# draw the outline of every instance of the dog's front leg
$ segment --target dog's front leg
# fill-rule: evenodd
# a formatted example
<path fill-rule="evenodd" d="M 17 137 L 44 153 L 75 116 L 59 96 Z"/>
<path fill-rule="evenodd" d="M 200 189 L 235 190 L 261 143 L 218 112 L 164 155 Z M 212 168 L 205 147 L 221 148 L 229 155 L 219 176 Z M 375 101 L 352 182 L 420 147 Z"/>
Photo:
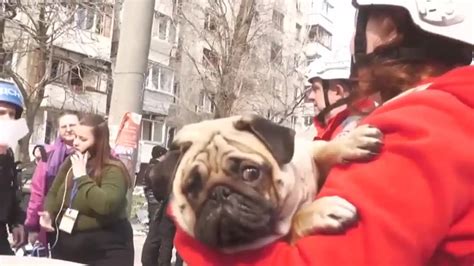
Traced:
<path fill-rule="evenodd" d="M 303 206 L 298 211 L 293 218 L 290 236 L 290 243 L 295 243 L 300 238 L 315 233 L 339 233 L 357 221 L 357 211 L 356 207 L 343 198 L 336 196 L 330 196 L 326 197 L 323 197 Z"/>
<path fill-rule="evenodd" d="M 330 141 L 317 141 L 313 142 L 312 153 L 322 177 L 326 176 L 331 167 L 332 167 L 336 164 L 359 160 L 369 160 L 379 153 L 383 144 L 382 140 L 383 136 L 381 132 L 377 128 L 367 125 L 362 125 L 350 131 L 344 135 L 336 138 Z"/>

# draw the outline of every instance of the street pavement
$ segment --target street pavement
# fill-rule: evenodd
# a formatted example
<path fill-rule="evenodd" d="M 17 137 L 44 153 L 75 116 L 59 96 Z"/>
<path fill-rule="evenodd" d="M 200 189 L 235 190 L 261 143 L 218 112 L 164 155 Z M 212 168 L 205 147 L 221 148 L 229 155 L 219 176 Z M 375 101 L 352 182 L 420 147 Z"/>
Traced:
<path fill-rule="evenodd" d="M 145 226 L 144 226 L 140 224 L 132 224 L 132 226 L 134 234 L 134 247 L 135 251 L 134 262 L 134 266 L 141 266 L 141 256 L 143 245 L 145 241 L 146 237 Z"/>

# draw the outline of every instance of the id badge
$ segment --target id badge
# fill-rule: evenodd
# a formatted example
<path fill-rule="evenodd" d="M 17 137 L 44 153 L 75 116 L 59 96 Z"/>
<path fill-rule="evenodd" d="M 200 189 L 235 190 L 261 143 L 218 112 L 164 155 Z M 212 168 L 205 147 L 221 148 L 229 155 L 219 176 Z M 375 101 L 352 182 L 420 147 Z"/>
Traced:
<path fill-rule="evenodd" d="M 71 234 L 73 229 L 79 213 L 78 210 L 67 208 L 61 220 L 59 227 L 60 230 L 65 232 Z"/>

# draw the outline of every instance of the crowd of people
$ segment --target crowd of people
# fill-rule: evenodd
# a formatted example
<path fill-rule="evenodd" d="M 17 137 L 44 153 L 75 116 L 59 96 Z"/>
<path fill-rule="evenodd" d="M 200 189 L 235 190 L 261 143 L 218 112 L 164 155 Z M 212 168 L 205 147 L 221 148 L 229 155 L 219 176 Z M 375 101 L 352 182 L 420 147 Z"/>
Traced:
<path fill-rule="evenodd" d="M 32 149 L 33 161 L 23 166 L 32 172 L 29 197 L 25 208 L 20 207 L 21 197 L 19 193 L 21 181 L 12 149 L 5 145 L 0 145 L 0 191 L 0 255 L 13 255 L 27 243 L 35 247 L 34 254 L 23 254 L 41 257 L 48 257 L 90 265 L 134 265 L 133 231 L 127 215 L 127 192 L 133 182 L 124 164 L 114 156 L 109 143 L 109 132 L 107 121 L 99 115 L 89 114 L 80 115 L 74 112 L 66 111 L 58 116 L 58 137 L 52 145 L 37 145 Z M 149 195 L 148 186 L 145 186 L 149 201 L 150 223 L 150 233 L 144 248 L 143 257 L 143 265 L 170 265 L 174 234 L 174 225 L 164 212 L 169 195 L 157 197 L 156 193 Z M 23 110 L 23 99 L 15 83 L 0 81 L 0 120 L 19 119 Z M 160 146 L 155 146 L 149 168 L 166 153 L 166 149 Z M 13 242 L 8 241 L 10 231 Z M 7 93 L 13 91 L 18 93 Z"/>
<path fill-rule="evenodd" d="M 318 132 L 314 139 L 331 140 L 361 124 L 370 124 L 384 132 L 384 148 L 375 160 L 363 163 L 353 163 L 332 169 L 316 200 L 325 196 L 342 196 L 356 206 L 361 220 L 344 234 L 306 236 L 292 246 L 282 239 L 261 249 L 231 254 L 224 254 L 200 243 L 175 226 L 167 205 L 172 196 L 166 191 L 152 190 L 149 178 L 150 168 L 159 163 L 168 150 L 158 145 L 153 149 L 151 161 L 139 175 L 143 175 L 149 214 L 149 232 L 141 255 L 142 265 L 170 265 L 174 243 L 178 252 L 176 265 L 182 265 L 184 261 L 190 265 L 461 265 L 474 265 L 474 207 L 473 203 L 474 175 L 474 95 L 471 90 L 474 85 L 474 67 L 468 66 L 472 60 L 474 40 L 473 15 L 465 16 L 466 7 L 473 7 L 468 1 L 452 1 L 448 4 L 432 3 L 432 8 L 425 9 L 415 1 L 358 1 L 352 1 L 358 10 L 352 47 L 352 62 L 343 66 L 311 66 L 307 76 L 309 84 L 308 99 L 313 102 L 318 113 L 313 123 Z M 109 142 L 109 130 L 105 119 L 97 115 L 81 115 L 65 111 L 58 118 L 59 136 L 52 145 L 34 147 L 34 172 L 31 183 L 31 195 L 25 213 L 20 206 L 18 196 L 19 183 L 12 149 L 0 143 L 0 255 L 10 255 L 27 242 L 40 244 L 54 258 L 92 265 L 134 265 L 133 233 L 127 214 L 127 191 L 133 183 L 125 166 L 113 155 Z M 0 94 L 0 121 L 18 119 L 23 111 L 23 98 L 14 84 L 2 80 Z M 168 180 L 163 180 L 161 187 L 169 187 Z M 13 243 L 7 241 L 11 232 Z"/>

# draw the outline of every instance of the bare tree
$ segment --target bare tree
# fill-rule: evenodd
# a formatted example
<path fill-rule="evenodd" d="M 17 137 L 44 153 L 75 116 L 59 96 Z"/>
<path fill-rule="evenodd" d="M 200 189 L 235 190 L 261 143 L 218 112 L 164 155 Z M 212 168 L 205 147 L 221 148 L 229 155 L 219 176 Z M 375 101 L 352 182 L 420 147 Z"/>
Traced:
<path fill-rule="evenodd" d="M 83 38 L 79 31 L 90 26 L 91 19 L 99 19 L 103 16 L 97 14 L 106 12 L 107 8 L 111 8 L 110 1 L 102 0 L 81 1 L 77 0 L 66 1 L 54 0 L 32 0 L 28 1 L 2 1 L 0 17 L 0 54 L 2 69 L 1 74 L 3 78 L 11 78 L 18 84 L 25 101 L 25 109 L 24 113 L 30 132 L 20 143 L 21 160 L 28 160 L 28 145 L 34 125 L 35 116 L 45 96 L 45 89 L 47 85 L 60 80 L 75 78 L 81 79 L 85 66 L 80 62 L 72 60 L 66 55 L 57 53 L 58 49 L 56 45 L 63 38 L 69 38 L 73 36 L 81 43 L 90 42 L 90 38 Z M 58 62 L 65 62 L 71 66 L 67 69 L 59 72 L 54 68 Z M 74 89 L 78 84 L 69 84 L 70 88 Z M 104 21 L 95 21 L 99 23 L 104 23 Z"/>
<path fill-rule="evenodd" d="M 185 1 L 179 15 L 179 22 L 184 37 L 194 41 L 181 44 L 182 52 L 191 63 L 194 69 L 193 79 L 199 81 L 208 99 L 212 104 L 215 118 L 228 116 L 233 114 L 245 112 L 254 112 L 280 123 L 284 121 L 295 112 L 296 108 L 304 100 L 302 67 L 300 57 L 303 41 L 296 40 L 295 35 L 283 34 L 283 14 L 274 11 L 274 3 L 263 3 L 259 1 L 251 0 L 234 1 L 230 0 L 208 1 Z M 202 52 L 195 49 L 201 45 L 203 48 Z"/>

